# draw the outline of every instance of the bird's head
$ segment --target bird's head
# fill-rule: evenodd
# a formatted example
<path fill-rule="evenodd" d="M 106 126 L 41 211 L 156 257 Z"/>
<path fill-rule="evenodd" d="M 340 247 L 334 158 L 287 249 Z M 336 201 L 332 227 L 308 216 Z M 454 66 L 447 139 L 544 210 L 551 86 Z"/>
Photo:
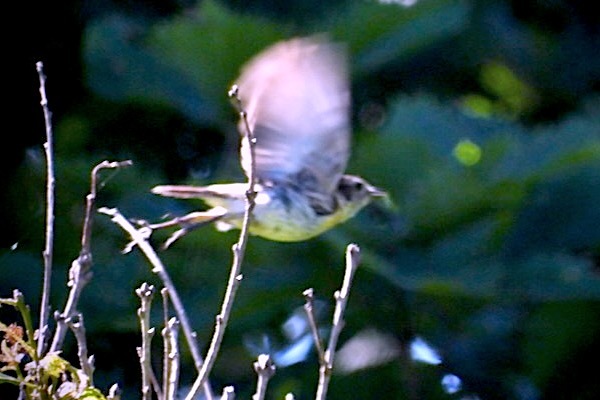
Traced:
<path fill-rule="evenodd" d="M 361 209 L 371 202 L 375 198 L 385 198 L 389 195 L 385 191 L 372 185 L 362 178 L 357 176 L 349 175 L 343 175 L 338 184 L 336 191 L 337 199 L 347 219 L 354 215 Z"/>

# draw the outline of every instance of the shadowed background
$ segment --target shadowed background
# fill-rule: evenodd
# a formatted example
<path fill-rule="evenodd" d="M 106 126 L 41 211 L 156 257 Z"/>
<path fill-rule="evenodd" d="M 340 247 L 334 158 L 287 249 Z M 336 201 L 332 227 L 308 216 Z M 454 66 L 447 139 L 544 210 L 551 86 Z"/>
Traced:
<path fill-rule="evenodd" d="M 600 356 L 600 97 L 600 18 L 585 1 L 328 1 L 153 1 L 67 1 L 9 10 L 7 16 L 20 18 L 20 24 L 9 33 L 5 134 L 13 139 L 1 147 L 0 296 L 7 297 L 18 286 L 37 313 L 41 275 L 45 206 L 44 126 L 34 62 L 44 61 L 55 133 L 57 193 L 55 261 L 52 307 L 63 308 L 67 268 L 79 251 L 84 201 L 92 166 L 105 159 L 133 159 L 133 168 L 105 174 L 97 205 L 119 208 L 127 217 L 158 220 L 167 213 L 180 215 L 199 207 L 199 203 L 154 197 L 148 190 L 158 184 L 226 182 L 244 179 L 237 158 L 237 116 L 225 96 L 242 63 L 265 47 L 287 37 L 324 32 L 348 44 L 351 59 L 354 133 L 349 173 L 356 173 L 390 192 L 394 207 L 377 204 L 362 211 L 354 220 L 314 240 L 286 245 L 251 237 L 241 286 L 224 346 L 211 378 L 216 389 L 232 383 L 241 397 L 253 392 L 255 377 L 250 365 L 260 351 L 278 354 L 280 367 L 268 388 L 272 399 L 293 391 L 297 399 L 313 398 L 318 364 L 304 334 L 286 334 L 303 302 L 302 291 L 313 286 L 322 305 L 322 327 L 327 328 L 332 310 L 332 293 L 342 284 L 344 245 L 356 241 L 364 255 L 350 299 L 341 345 L 362 338 L 356 354 L 373 355 L 371 365 L 357 365 L 333 377 L 328 398 L 452 399 L 471 394 L 487 399 L 592 399 L 600 389 L 590 361 Z M 104 216 L 96 215 L 93 240 L 94 277 L 81 299 L 91 353 L 96 355 L 96 383 L 103 391 L 115 381 L 125 387 L 124 399 L 138 398 L 139 368 L 134 348 L 140 344 L 134 289 L 145 280 L 159 285 L 140 254 L 120 255 L 128 238 Z M 219 233 L 210 226 L 188 235 L 162 255 L 183 298 L 201 343 L 208 343 L 225 285 L 237 232 Z M 437 358 L 424 362 L 407 351 L 413 349 L 435 349 Z M 183 383 L 193 380 L 192 362 L 186 352 Z M 459 379 L 460 386 L 443 385 L 450 375 Z M 0 316 L 7 324 L 12 317 L 3 307 Z M 169 233 L 154 234 L 157 246 Z M 156 302 L 156 325 L 162 319 Z M 75 348 L 68 340 L 67 353 Z"/>

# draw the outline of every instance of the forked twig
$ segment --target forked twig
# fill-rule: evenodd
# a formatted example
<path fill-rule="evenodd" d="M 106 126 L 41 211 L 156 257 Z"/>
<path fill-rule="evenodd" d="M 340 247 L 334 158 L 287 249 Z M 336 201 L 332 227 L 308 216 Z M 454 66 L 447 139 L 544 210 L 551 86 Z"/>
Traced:
<path fill-rule="evenodd" d="M 132 240 L 127 250 L 131 250 L 131 247 L 136 246 L 140 249 L 153 267 L 152 272 L 158 275 L 164 285 L 168 290 L 171 303 L 180 322 L 185 337 L 197 370 L 200 371 L 203 364 L 203 360 L 200 354 L 196 340 L 196 334 L 192 329 L 184 307 L 176 288 L 162 262 L 151 245 L 147 241 L 151 231 L 149 228 L 142 228 L 138 229 L 116 209 L 103 207 L 97 211 L 101 213 L 110 216 L 112 221 L 118 225 L 128 233 Z M 207 400 L 212 400 L 214 396 L 210 385 L 207 381 L 202 384 L 204 394 Z"/>

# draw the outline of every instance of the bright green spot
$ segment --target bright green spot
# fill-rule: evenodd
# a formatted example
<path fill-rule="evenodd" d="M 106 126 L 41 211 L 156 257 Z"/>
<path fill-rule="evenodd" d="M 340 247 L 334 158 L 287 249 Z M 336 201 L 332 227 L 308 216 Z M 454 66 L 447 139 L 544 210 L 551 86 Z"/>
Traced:
<path fill-rule="evenodd" d="M 494 111 L 494 104 L 487 98 L 481 95 L 475 94 L 468 94 L 463 99 L 463 105 L 470 113 L 483 118 L 490 118 Z"/>
<path fill-rule="evenodd" d="M 476 164 L 480 161 L 482 153 L 481 148 L 475 143 L 467 139 L 463 139 L 457 143 L 453 150 L 453 154 L 456 159 L 462 164 L 468 167 L 472 166 Z"/>
<path fill-rule="evenodd" d="M 499 103 L 497 106 L 500 110 L 505 108 L 505 113 L 515 115 L 519 115 L 530 109 L 535 102 L 535 94 L 533 90 L 526 82 L 522 80 L 507 66 L 503 64 L 495 62 L 491 62 L 483 66 L 481 71 L 480 80 L 482 85 L 486 91 L 497 98 Z"/>

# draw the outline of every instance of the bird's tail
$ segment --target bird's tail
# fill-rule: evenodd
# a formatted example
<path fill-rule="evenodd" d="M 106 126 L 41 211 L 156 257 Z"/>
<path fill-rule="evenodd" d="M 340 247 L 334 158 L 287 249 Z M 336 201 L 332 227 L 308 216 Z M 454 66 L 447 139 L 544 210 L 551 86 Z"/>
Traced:
<path fill-rule="evenodd" d="M 205 187 L 185 185 L 158 185 L 151 189 L 152 193 L 167 197 L 180 198 L 186 199 L 195 198 L 201 198 L 205 197 L 208 193 Z"/>
<path fill-rule="evenodd" d="M 243 183 L 231 183 L 229 184 L 215 184 L 207 186 L 175 185 L 159 185 L 151 189 L 152 193 L 167 197 L 186 199 L 244 199 L 247 188 L 247 184 Z"/>

